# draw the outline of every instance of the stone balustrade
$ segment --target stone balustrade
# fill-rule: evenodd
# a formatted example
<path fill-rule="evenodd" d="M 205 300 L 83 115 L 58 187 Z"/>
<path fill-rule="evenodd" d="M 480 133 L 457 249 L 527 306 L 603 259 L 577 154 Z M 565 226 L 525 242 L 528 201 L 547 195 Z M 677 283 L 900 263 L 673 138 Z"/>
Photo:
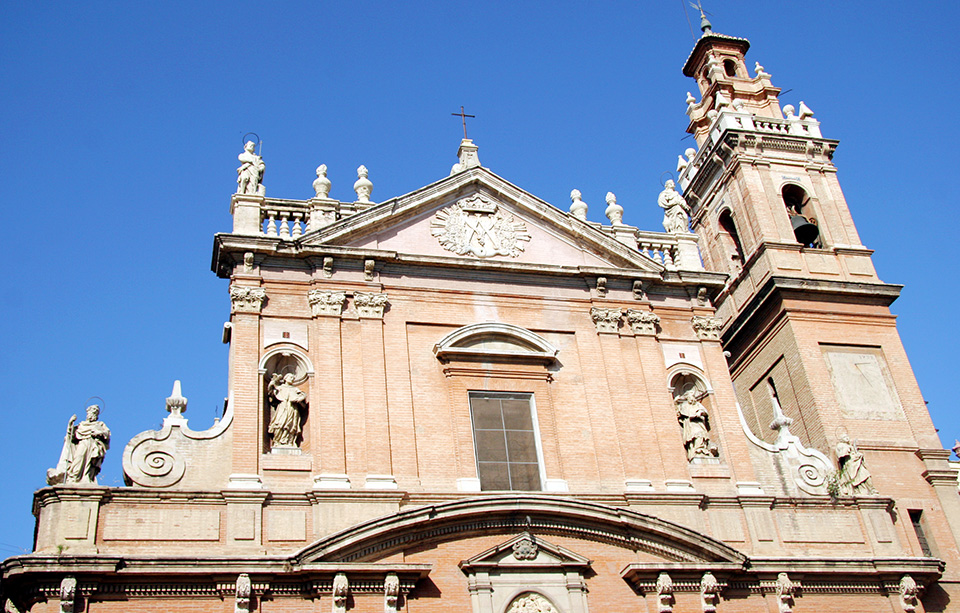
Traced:
<path fill-rule="evenodd" d="M 637 236 L 638 250 L 644 255 L 663 265 L 668 269 L 675 269 L 677 266 L 678 254 L 678 242 L 675 236 L 669 234 L 653 232 L 638 231 Z"/>
<path fill-rule="evenodd" d="M 261 208 L 262 219 L 261 224 L 261 233 L 269 237 L 278 237 L 282 239 L 296 239 L 308 230 L 309 214 L 310 210 L 309 202 L 266 200 Z"/>

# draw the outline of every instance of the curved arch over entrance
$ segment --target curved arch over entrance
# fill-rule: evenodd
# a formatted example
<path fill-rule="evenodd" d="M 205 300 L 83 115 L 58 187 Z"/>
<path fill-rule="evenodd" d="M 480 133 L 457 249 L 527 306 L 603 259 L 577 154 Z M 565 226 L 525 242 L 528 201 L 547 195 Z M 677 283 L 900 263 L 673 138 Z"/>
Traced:
<path fill-rule="evenodd" d="M 461 539 L 484 534 L 511 534 L 526 530 L 544 535 L 557 535 L 607 543 L 635 551 L 644 551 L 674 563 L 725 563 L 740 566 L 746 562 L 747 556 L 721 542 L 692 530 L 664 520 L 625 509 L 595 503 L 556 497 L 521 494 L 473 498 L 408 510 L 366 522 L 319 540 L 293 556 L 293 560 L 301 564 L 328 562 L 367 562 L 381 559 L 413 546 Z"/>

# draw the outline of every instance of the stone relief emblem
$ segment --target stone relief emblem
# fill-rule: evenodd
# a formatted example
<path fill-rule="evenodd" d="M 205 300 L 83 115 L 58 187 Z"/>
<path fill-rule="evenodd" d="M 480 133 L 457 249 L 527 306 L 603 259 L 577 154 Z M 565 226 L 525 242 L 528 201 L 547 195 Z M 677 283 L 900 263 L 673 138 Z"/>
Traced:
<path fill-rule="evenodd" d="M 523 538 L 515 543 L 512 548 L 513 550 L 513 557 L 518 560 L 531 560 L 537 558 L 538 546 L 531 538 Z"/>
<path fill-rule="evenodd" d="M 557 613 L 557 609 L 544 597 L 538 594 L 532 593 L 528 593 L 520 596 L 512 602 L 510 607 L 507 609 L 507 613 Z"/>
<path fill-rule="evenodd" d="M 525 224 L 500 210 L 499 206 L 479 193 L 438 211 L 431 223 L 431 234 L 436 237 L 444 249 L 460 255 L 471 255 L 482 258 L 496 256 L 518 257 L 524 250 L 523 242 L 531 241 L 531 235 L 527 232 Z"/>

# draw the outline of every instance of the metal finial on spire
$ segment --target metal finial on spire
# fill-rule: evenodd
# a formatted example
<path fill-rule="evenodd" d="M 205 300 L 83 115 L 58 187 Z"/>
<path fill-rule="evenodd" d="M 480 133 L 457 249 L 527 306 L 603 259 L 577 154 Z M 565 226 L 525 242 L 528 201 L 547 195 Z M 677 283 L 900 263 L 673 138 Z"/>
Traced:
<path fill-rule="evenodd" d="M 699 11 L 701 16 L 701 21 L 700 28 L 704 35 L 709 34 L 712 30 L 712 25 L 705 15 L 710 14 L 703 9 L 701 0 L 699 0 L 695 3 L 691 1 L 691 6 Z"/>

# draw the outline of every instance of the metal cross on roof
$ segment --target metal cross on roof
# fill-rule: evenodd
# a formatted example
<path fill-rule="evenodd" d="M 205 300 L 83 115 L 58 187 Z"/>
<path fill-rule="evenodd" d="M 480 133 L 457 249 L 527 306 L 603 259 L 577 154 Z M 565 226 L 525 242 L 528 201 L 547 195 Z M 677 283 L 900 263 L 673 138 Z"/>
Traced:
<path fill-rule="evenodd" d="M 461 107 L 461 111 L 458 113 L 453 113 L 450 115 L 456 116 L 460 116 L 462 120 L 463 126 L 464 135 L 464 139 L 467 139 L 466 118 L 475 118 L 475 115 L 465 114 L 463 105 Z"/>

